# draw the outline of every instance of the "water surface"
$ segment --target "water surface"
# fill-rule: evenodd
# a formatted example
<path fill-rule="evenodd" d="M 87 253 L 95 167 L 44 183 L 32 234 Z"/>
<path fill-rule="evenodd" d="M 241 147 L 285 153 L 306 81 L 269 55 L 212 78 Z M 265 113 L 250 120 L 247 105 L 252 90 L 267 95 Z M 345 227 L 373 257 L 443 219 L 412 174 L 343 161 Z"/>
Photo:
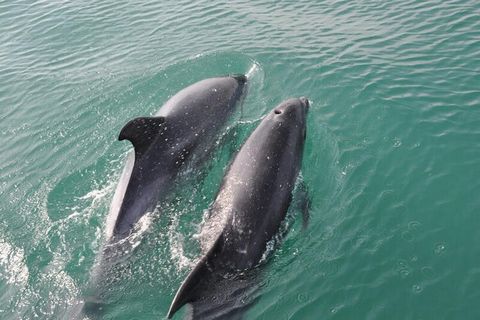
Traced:
<path fill-rule="evenodd" d="M 146 230 L 123 273 L 108 286 L 109 302 L 104 319 L 163 319 L 178 287 L 199 254 L 196 236 L 205 209 L 212 201 L 229 159 L 261 117 L 285 98 L 306 95 L 312 100 L 302 175 L 311 192 L 312 203 L 310 227 L 302 232 L 300 216 L 292 219 L 288 235 L 266 265 L 259 302 L 246 314 L 246 319 L 480 319 L 480 239 L 478 214 L 480 209 L 480 3 L 476 1 L 405 0 L 385 2 L 369 0 L 339 1 L 199 1 L 193 4 L 188 1 L 0 1 L 0 243 L 0 319 L 58 319 L 83 295 L 96 254 L 101 246 L 108 207 L 130 145 L 115 140 L 120 129 L 130 118 L 152 114 L 175 92 L 199 79 L 230 73 L 245 73 L 253 67 L 252 86 L 242 111 L 233 118 L 209 166 L 200 172 L 190 171 L 195 183 L 183 184 L 168 202 L 145 220 Z"/>

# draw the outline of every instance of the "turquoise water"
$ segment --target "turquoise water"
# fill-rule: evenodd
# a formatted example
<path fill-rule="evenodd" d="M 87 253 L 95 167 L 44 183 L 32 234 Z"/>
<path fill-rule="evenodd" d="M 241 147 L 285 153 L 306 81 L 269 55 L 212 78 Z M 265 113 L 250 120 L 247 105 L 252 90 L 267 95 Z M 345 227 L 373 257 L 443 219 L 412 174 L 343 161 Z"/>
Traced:
<path fill-rule="evenodd" d="M 229 158 L 264 114 L 285 98 L 304 95 L 312 100 L 302 175 L 312 194 L 311 222 L 304 232 L 294 208 L 288 234 L 265 266 L 260 300 L 246 315 L 246 319 L 480 319 L 480 219 L 480 2 L 472 0 L 452 1 L 313 1 L 216 1 L 105 1 L 0 1 L 0 252 L 0 319 L 58 319 L 81 298 L 102 242 L 108 208 L 130 145 L 115 140 L 120 129 L 131 117 L 154 114 L 166 99 L 190 83 L 211 76 L 252 71 L 251 88 L 242 110 L 235 115 L 208 167 L 188 172 L 171 198 L 146 220 L 143 234 L 123 273 L 105 289 L 109 297 L 104 319 L 163 319 L 178 287 L 198 256 L 197 233 L 205 210 L 212 201 Z"/>

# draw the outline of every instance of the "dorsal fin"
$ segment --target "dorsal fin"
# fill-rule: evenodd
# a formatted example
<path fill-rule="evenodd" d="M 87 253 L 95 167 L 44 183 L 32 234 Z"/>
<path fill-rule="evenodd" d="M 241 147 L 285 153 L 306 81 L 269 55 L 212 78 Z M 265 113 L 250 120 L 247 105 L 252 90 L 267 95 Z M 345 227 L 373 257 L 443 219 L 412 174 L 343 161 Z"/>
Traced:
<path fill-rule="evenodd" d="M 181 285 L 176 294 L 168 312 L 167 318 L 170 319 L 182 306 L 195 300 L 199 298 L 196 292 L 202 290 L 201 285 L 205 284 L 200 280 L 206 280 L 211 272 L 208 264 L 211 258 L 215 256 L 223 241 L 223 237 L 224 236 L 220 235 L 207 253 L 202 258 L 188 275 Z"/>
<path fill-rule="evenodd" d="M 136 154 L 142 154 L 148 149 L 155 138 L 164 128 L 165 118 L 163 117 L 140 117 L 132 120 L 127 123 L 122 129 L 119 135 L 118 140 L 129 140 L 133 144 Z"/>

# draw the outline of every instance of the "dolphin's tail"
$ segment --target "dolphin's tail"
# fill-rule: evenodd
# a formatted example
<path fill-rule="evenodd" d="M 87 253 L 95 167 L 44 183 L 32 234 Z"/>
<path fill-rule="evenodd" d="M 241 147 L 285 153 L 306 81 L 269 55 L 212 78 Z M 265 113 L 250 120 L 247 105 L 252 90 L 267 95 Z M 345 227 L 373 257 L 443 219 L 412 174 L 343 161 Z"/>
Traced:
<path fill-rule="evenodd" d="M 86 319 L 91 320 L 104 319 L 109 304 L 108 302 L 109 290 L 118 277 L 118 273 L 122 273 L 123 263 L 129 256 L 128 252 L 131 252 L 132 247 L 130 242 L 124 241 L 125 242 L 111 243 L 103 247 L 91 271 L 89 282 L 82 295 L 82 299 L 78 301 L 72 306 L 67 311 L 64 319 L 69 319 L 82 320 Z"/>

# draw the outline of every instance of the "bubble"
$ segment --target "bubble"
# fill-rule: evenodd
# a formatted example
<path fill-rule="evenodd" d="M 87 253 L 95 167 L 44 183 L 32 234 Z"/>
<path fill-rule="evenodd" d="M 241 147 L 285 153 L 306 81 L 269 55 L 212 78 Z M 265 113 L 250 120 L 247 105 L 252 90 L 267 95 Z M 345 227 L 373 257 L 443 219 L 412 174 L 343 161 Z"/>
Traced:
<path fill-rule="evenodd" d="M 410 275 L 410 269 L 411 269 L 407 262 L 403 260 L 402 260 L 398 262 L 397 267 L 397 271 L 401 277 L 402 278 L 404 279 Z"/>
<path fill-rule="evenodd" d="M 408 224 L 408 228 L 412 230 L 418 229 L 421 225 L 421 223 L 417 221 L 410 221 Z"/>
<path fill-rule="evenodd" d="M 307 302 L 308 298 L 308 297 L 305 293 L 301 293 L 297 295 L 297 300 L 299 303 L 303 303 Z"/>
<path fill-rule="evenodd" d="M 394 141 L 393 147 L 396 148 L 400 147 L 402 145 L 402 141 L 398 138 L 395 138 Z"/>
<path fill-rule="evenodd" d="M 418 284 L 414 284 L 412 287 L 412 289 L 413 293 L 418 294 L 422 292 L 423 291 L 423 287 L 422 286 Z"/>
<path fill-rule="evenodd" d="M 442 243 L 438 243 L 440 244 L 435 245 L 435 249 L 434 250 L 435 254 L 440 255 L 444 254 L 445 250 L 446 252 L 446 246 Z"/>

